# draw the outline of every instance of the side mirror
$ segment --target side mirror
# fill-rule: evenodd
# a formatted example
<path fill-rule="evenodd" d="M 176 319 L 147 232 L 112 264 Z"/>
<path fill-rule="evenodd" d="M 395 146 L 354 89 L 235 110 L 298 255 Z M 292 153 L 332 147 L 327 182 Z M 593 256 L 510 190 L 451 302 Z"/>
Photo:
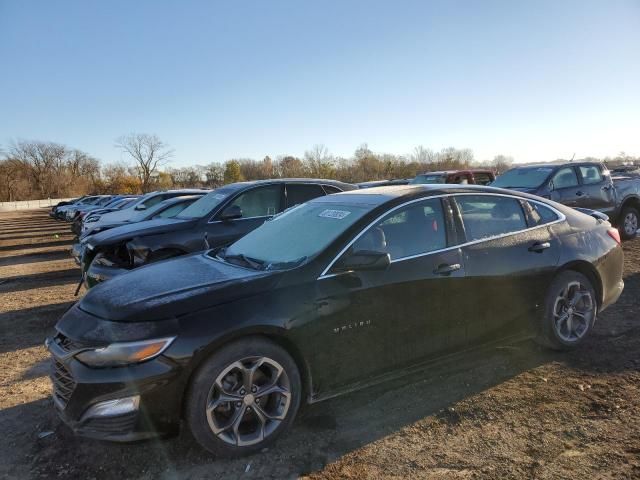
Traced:
<path fill-rule="evenodd" d="M 551 191 L 549 192 L 554 191 L 554 185 L 553 180 L 550 180 L 548 183 L 548 190 Z"/>
<path fill-rule="evenodd" d="M 242 210 L 239 206 L 234 204 L 224 209 L 220 215 L 220 220 L 225 221 L 236 219 L 238 218 L 242 218 L 243 214 Z"/>
<path fill-rule="evenodd" d="M 338 269 L 342 271 L 353 270 L 365 271 L 370 270 L 384 270 L 389 267 L 391 262 L 390 255 L 385 252 L 365 250 L 359 250 L 347 255 L 341 259 L 337 266 Z"/>
<path fill-rule="evenodd" d="M 147 207 L 143 204 L 140 204 L 135 207 L 135 210 L 140 211 L 146 210 Z"/>

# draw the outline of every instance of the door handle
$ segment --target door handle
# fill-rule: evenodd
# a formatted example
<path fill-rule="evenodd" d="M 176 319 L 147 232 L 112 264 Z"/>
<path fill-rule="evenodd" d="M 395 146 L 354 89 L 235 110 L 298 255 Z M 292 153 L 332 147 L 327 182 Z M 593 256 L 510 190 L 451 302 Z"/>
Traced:
<path fill-rule="evenodd" d="M 576 192 L 576 196 L 579 196 L 580 197 L 584 195 L 584 192 L 583 192 L 579 190 L 579 191 Z"/>
<path fill-rule="evenodd" d="M 462 269 L 460 264 L 440 264 L 433 272 L 434 274 L 443 275 L 448 275 L 455 271 Z"/>
<path fill-rule="evenodd" d="M 541 253 L 546 249 L 550 248 L 551 246 L 550 242 L 537 242 L 528 248 L 528 251 L 532 252 Z"/>

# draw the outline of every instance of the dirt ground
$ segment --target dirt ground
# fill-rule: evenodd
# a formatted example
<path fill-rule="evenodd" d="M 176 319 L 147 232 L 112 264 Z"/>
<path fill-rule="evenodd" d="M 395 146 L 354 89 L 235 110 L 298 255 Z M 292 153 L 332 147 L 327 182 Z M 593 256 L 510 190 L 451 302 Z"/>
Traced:
<path fill-rule="evenodd" d="M 267 451 L 237 460 L 218 460 L 201 450 L 185 431 L 177 438 L 126 445 L 118 445 L 77 438 L 58 420 L 52 405 L 44 338 L 51 333 L 56 321 L 73 301 L 79 273 L 68 253 L 72 237 L 67 224 L 50 220 L 44 210 L 0 213 L 0 465 L 0 478 L 225 478 L 306 478 L 319 479 L 408 478 L 479 479 L 564 478 L 587 479 L 640 478 L 640 239 L 625 243 L 625 291 L 619 302 L 601 315 L 594 332 L 584 347 L 569 354 L 547 352 L 528 341 L 491 348 L 432 366 L 420 373 L 306 408 L 298 417 L 291 432 Z"/>

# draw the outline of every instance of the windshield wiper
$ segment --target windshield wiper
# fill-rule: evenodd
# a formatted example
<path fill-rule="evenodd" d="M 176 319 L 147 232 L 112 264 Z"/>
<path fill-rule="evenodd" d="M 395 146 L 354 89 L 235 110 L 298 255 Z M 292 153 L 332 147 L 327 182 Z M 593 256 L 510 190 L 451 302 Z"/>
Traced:
<path fill-rule="evenodd" d="M 309 257 L 304 256 L 292 261 L 281 262 L 269 263 L 265 268 L 265 270 L 284 270 L 297 267 L 303 263 Z"/>
<path fill-rule="evenodd" d="M 265 262 L 261 260 L 250 257 L 243 254 L 232 254 L 230 255 L 226 254 L 226 247 L 217 252 L 216 257 L 224 261 L 232 263 L 228 261 L 238 260 L 242 261 L 246 265 L 253 269 L 258 270 L 265 270 Z"/>

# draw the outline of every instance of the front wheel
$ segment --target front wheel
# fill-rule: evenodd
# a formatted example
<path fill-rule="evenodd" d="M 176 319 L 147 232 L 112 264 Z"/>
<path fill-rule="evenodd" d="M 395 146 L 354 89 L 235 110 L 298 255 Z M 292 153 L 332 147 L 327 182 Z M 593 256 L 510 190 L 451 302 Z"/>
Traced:
<path fill-rule="evenodd" d="M 639 227 L 639 214 L 637 209 L 633 207 L 629 206 L 624 208 L 620 216 L 620 232 L 623 239 L 627 240 L 635 237 L 637 231 Z"/>
<path fill-rule="evenodd" d="M 190 386 L 186 403 L 186 419 L 193 436 L 200 445 L 212 453 L 222 456 L 235 456 L 252 453 L 260 450 L 273 441 L 292 424 L 299 407 L 301 396 L 301 380 L 296 364 L 286 351 L 271 341 L 259 336 L 240 340 L 227 345 L 214 354 L 199 368 Z"/>
<path fill-rule="evenodd" d="M 565 350 L 577 347 L 589 334 L 595 322 L 597 311 L 597 304 L 595 291 L 589 279 L 582 274 L 574 271 L 563 271 L 552 282 L 546 294 L 544 315 L 539 326 L 538 342 L 547 347 L 557 350 Z"/>

